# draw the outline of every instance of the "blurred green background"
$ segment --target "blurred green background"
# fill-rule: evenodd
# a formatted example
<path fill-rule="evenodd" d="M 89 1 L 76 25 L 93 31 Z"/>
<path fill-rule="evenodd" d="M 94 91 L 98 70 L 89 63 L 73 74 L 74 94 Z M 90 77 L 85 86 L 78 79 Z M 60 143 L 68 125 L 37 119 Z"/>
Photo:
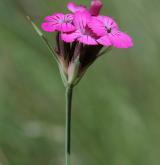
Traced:
<path fill-rule="evenodd" d="M 115 50 L 105 55 L 94 64 L 77 87 L 74 94 L 72 136 L 72 165 L 160 165 L 160 29 L 160 0 L 122 0 L 104 0 L 104 7 L 102 13 L 113 16 L 118 22 L 122 30 L 128 32 L 134 39 L 135 44 L 133 48 L 128 50 Z M 58 11 L 65 12 L 67 1 L 61 0 L 0 0 L 0 165 L 64 165 L 64 135 L 65 113 L 64 107 L 65 101 L 64 94 L 64 90 L 56 64 L 45 45 L 26 20 L 24 15 L 30 15 L 39 26 L 44 17 Z M 80 0 L 74 2 L 88 4 L 89 6 L 90 1 Z M 51 34 L 46 34 L 52 43 L 53 37 Z"/>

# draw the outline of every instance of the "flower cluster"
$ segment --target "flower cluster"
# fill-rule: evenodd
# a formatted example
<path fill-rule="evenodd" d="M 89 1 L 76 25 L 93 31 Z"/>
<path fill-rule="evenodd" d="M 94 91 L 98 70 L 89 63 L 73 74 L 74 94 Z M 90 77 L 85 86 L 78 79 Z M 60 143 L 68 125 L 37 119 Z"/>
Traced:
<path fill-rule="evenodd" d="M 100 10 L 102 6 L 102 5 L 101 1 L 97 0 L 93 0 L 95 1 L 92 1 L 90 9 L 88 9 L 84 6 L 78 6 L 72 2 L 68 3 L 68 9 L 74 14 L 70 14 L 56 13 L 50 16 L 47 16 L 44 23 L 42 23 L 42 28 L 44 31 L 51 32 L 57 31 L 61 32 L 61 39 L 66 42 L 69 43 L 76 41 L 78 41 L 81 43 L 88 45 L 96 45 L 100 44 L 104 46 L 113 46 L 117 48 L 128 48 L 132 46 L 133 45 L 131 37 L 127 35 L 127 34 L 120 31 L 118 26 L 116 22 L 111 17 L 107 16 L 103 16 L 99 15 Z"/>
<path fill-rule="evenodd" d="M 70 12 L 69 14 L 58 13 L 45 17 L 45 22 L 43 22 L 41 26 L 44 31 L 49 32 L 57 32 L 57 40 L 56 38 L 57 44 L 56 51 L 60 60 L 61 65 L 66 76 L 67 76 L 67 80 L 69 79 L 73 80 L 73 74 L 70 79 L 70 72 L 74 72 L 75 76 L 75 62 L 78 56 L 78 65 L 76 73 L 76 77 L 81 77 L 81 76 L 89 65 L 93 63 L 93 62 L 98 56 L 103 47 L 110 48 L 110 47 L 121 48 L 129 48 L 133 46 L 132 38 L 127 34 L 121 31 L 118 25 L 113 18 L 108 16 L 100 15 L 100 11 L 103 5 L 101 0 L 92 0 L 90 8 L 82 5 L 76 5 L 75 3 L 71 2 L 68 3 L 67 7 Z"/>

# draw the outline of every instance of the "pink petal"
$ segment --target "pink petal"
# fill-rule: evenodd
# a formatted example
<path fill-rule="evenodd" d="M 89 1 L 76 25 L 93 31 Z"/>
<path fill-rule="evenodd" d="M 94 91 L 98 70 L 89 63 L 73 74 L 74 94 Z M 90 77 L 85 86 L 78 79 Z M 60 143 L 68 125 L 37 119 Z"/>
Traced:
<path fill-rule="evenodd" d="M 98 17 L 92 17 L 92 19 L 88 22 L 88 26 L 92 29 L 93 32 L 99 36 L 104 36 L 106 33 L 106 29 L 103 22 L 98 19 Z"/>
<path fill-rule="evenodd" d="M 102 45 L 107 47 L 112 45 L 108 36 L 106 35 L 102 37 L 97 40 L 98 43 Z"/>
<path fill-rule="evenodd" d="M 110 17 L 106 16 L 99 16 L 97 17 L 99 21 L 100 20 L 102 23 L 103 21 L 104 26 L 109 29 L 109 28 L 113 29 L 117 29 L 118 30 L 119 29 L 118 25 L 114 19 Z"/>
<path fill-rule="evenodd" d="M 46 23 L 42 26 L 45 31 L 54 31 L 51 29 L 55 28 L 54 29 L 61 32 L 71 32 L 75 30 L 75 28 L 73 24 L 72 25 L 73 19 L 73 14 L 66 14 L 66 15 L 62 13 L 56 13 L 53 15 L 45 17 L 45 21 L 49 22 L 47 23 Z"/>
<path fill-rule="evenodd" d="M 46 16 L 45 18 L 45 21 L 53 21 L 64 20 L 65 15 L 62 13 L 56 13 L 50 16 Z"/>
<path fill-rule="evenodd" d="M 78 41 L 87 45 L 98 45 L 98 44 L 94 38 L 88 35 L 83 35 L 77 39 Z"/>
<path fill-rule="evenodd" d="M 45 31 L 48 32 L 52 32 L 56 31 L 54 24 L 51 22 L 45 22 L 41 24 L 41 28 Z"/>
<path fill-rule="evenodd" d="M 80 36 L 80 34 L 77 30 L 76 32 L 70 33 L 62 33 L 61 35 L 61 39 L 64 41 L 68 43 L 73 42 Z"/>
<path fill-rule="evenodd" d="M 103 5 L 101 1 L 102 0 L 94 0 L 91 2 L 91 6 L 89 12 L 90 10 L 91 15 L 96 16 L 99 14 L 101 9 Z"/>
<path fill-rule="evenodd" d="M 72 14 L 66 14 L 65 17 L 65 19 L 69 21 L 70 22 L 72 22 L 74 18 L 74 15 Z"/>
<path fill-rule="evenodd" d="M 61 23 L 63 24 L 58 24 L 56 27 L 57 30 L 61 32 L 71 32 L 75 30 L 75 26 L 74 26 L 70 23 Z"/>
<path fill-rule="evenodd" d="M 129 48 L 133 46 L 133 42 L 131 37 L 125 33 L 118 31 L 117 32 L 111 33 L 110 32 L 109 37 L 114 47 L 119 48 Z"/>
<path fill-rule="evenodd" d="M 85 11 L 86 12 L 76 12 L 75 14 L 74 21 L 73 19 L 74 24 L 78 29 L 82 29 L 83 30 L 84 29 L 91 18 L 91 16 L 89 12 Z"/>
<path fill-rule="evenodd" d="M 46 16 L 45 18 L 45 22 L 46 20 L 47 22 L 42 23 L 41 27 L 44 31 L 49 32 L 53 32 L 57 30 L 57 25 L 59 24 L 59 20 L 64 20 L 64 14 L 60 13 L 56 13 L 56 14 L 50 16 Z"/>
<path fill-rule="evenodd" d="M 79 6 L 72 2 L 69 2 L 67 5 L 67 7 L 70 11 L 74 13 L 78 11 L 83 11 L 87 10 L 85 6 L 79 5 Z"/>
<path fill-rule="evenodd" d="M 73 18 L 73 14 L 67 14 L 63 16 L 65 17 L 64 18 L 63 23 L 62 23 L 58 25 L 57 26 L 57 30 L 63 32 L 71 32 L 75 30 L 76 29 L 74 25 L 72 24 L 74 16 Z"/>

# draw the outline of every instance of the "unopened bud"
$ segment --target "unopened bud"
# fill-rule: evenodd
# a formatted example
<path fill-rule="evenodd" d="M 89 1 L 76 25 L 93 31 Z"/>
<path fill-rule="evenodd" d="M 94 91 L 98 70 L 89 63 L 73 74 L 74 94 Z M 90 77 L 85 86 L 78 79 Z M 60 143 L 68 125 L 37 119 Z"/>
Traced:
<path fill-rule="evenodd" d="M 101 9 L 103 5 L 101 1 L 102 0 L 93 0 L 91 3 L 90 11 L 91 15 L 95 16 L 99 15 Z"/>

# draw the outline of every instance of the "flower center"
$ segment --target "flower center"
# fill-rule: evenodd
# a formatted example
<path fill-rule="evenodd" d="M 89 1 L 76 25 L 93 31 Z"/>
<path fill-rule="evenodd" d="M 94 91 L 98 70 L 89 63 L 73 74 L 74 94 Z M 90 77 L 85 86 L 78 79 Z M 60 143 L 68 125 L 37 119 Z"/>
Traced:
<path fill-rule="evenodd" d="M 105 27 L 107 31 L 107 33 L 111 33 L 112 32 L 112 28 L 110 27 Z"/>
<path fill-rule="evenodd" d="M 71 23 L 72 21 L 68 19 L 64 19 L 64 23 Z"/>
<path fill-rule="evenodd" d="M 93 34 L 91 30 L 87 25 L 83 30 L 82 33 L 84 35 L 94 36 L 93 35 Z"/>
<path fill-rule="evenodd" d="M 72 23 L 72 21 L 73 21 L 71 17 L 67 15 L 64 19 L 64 21 L 63 19 L 64 23 Z"/>

